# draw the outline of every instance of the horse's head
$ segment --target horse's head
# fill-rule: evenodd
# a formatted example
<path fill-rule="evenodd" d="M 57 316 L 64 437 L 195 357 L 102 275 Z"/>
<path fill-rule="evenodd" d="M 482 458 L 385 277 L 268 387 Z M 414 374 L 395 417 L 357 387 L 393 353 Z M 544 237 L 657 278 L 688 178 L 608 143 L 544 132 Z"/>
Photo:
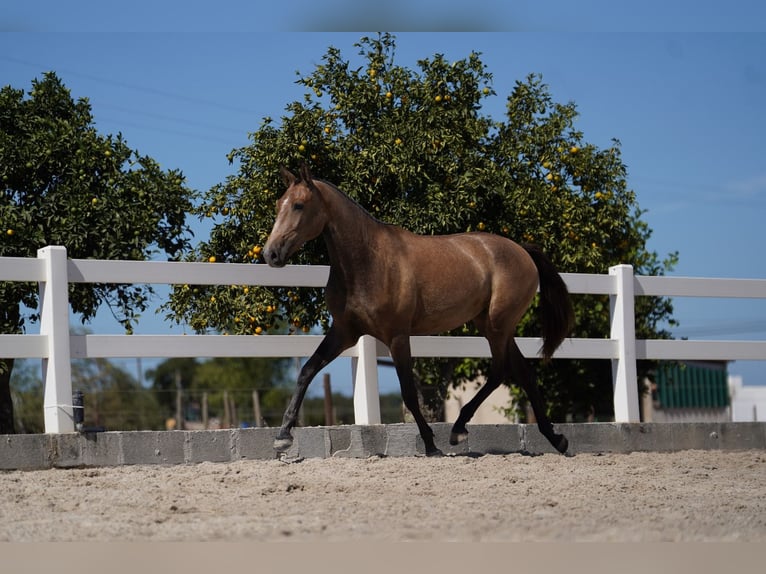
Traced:
<path fill-rule="evenodd" d="M 276 205 L 277 214 L 273 228 L 264 248 L 264 259 L 271 267 L 283 267 L 291 256 L 306 242 L 317 237 L 323 230 L 327 222 L 324 204 L 308 167 L 304 164 L 301 168 L 298 177 L 282 166 L 280 173 L 287 189 Z"/>

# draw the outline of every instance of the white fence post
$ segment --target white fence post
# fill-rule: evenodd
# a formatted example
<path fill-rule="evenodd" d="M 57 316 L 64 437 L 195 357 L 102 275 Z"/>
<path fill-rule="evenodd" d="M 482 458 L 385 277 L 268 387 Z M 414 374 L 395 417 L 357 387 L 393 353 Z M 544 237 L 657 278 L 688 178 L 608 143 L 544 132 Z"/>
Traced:
<path fill-rule="evenodd" d="M 638 397 L 636 357 L 634 282 L 633 269 L 631 265 L 617 265 L 609 269 L 609 274 L 613 276 L 616 283 L 616 295 L 610 295 L 611 330 L 610 338 L 617 341 L 618 351 L 618 358 L 612 360 L 614 412 L 616 422 L 640 422 L 640 415 Z"/>
<path fill-rule="evenodd" d="M 74 432 L 70 356 L 68 282 L 67 257 L 66 248 L 59 246 L 49 246 L 38 250 L 38 258 L 44 259 L 45 281 L 40 283 L 39 289 L 40 321 L 40 334 L 47 336 L 47 358 L 42 359 L 42 369 L 44 388 L 44 421 L 46 433 L 61 433 Z"/>
<path fill-rule="evenodd" d="M 355 424 L 362 425 L 381 424 L 377 363 L 377 340 L 370 335 L 363 335 L 356 344 L 358 357 L 352 357 L 352 373 L 354 386 L 353 391 L 353 399 L 355 419 Z"/>

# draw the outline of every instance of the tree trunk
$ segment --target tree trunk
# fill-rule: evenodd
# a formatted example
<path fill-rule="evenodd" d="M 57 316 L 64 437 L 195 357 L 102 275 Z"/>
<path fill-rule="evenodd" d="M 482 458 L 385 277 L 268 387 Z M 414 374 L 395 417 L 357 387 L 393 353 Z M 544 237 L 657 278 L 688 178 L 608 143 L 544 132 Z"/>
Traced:
<path fill-rule="evenodd" d="M 223 394 L 223 406 L 224 412 L 222 428 L 231 428 L 231 418 L 230 405 L 228 391 L 224 389 Z"/>
<path fill-rule="evenodd" d="M 14 413 L 10 387 L 10 380 L 14 363 L 14 359 L 0 359 L 0 434 L 15 434 Z"/>
<path fill-rule="evenodd" d="M 256 427 L 260 427 L 264 426 L 260 402 L 260 398 L 258 390 L 253 390 L 252 393 L 254 413 L 255 425 Z"/>
<path fill-rule="evenodd" d="M 185 430 L 185 413 L 183 407 L 183 390 L 180 369 L 176 368 L 175 373 L 176 401 L 176 423 L 175 430 Z"/>
<path fill-rule="evenodd" d="M 15 434 L 14 410 L 13 405 L 10 386 L 10 381 L 15 359 L 0 359 L 0 434 Z M 0 301 L 0 333 L 16 334 L 21 333 L 21 315 L 18 303 L 10 303 L 6 301 Z"/>

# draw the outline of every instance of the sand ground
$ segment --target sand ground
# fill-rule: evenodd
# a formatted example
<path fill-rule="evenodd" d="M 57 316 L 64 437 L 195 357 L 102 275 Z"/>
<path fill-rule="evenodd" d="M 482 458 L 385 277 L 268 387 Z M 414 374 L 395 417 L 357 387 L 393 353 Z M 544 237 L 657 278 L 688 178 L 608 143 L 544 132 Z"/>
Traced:
<path fill-rule="evenodd" d="M 309 459 L 289 464 L 275 460 L 169 466 L 133 466 L 0 472 L 0 542 L 96 541 L 392 541 L 450 541 L 473 542 L 520 541 L 733 541 L 766 542 L 766 451 L 687 451 L 674 453 L 582 454 L 573 457 L 512 455 L 349 459 Z"/>

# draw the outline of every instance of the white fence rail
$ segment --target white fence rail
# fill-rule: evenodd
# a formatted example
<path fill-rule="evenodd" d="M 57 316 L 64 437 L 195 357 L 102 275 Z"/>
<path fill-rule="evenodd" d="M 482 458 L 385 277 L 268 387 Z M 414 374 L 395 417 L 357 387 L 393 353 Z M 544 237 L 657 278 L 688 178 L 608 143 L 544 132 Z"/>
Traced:
<path fill-rule="evenodd" d="M 324 287 L 330 269 L 325 266 L 290 266 L 277 270 L 264 265 L 86 260 L 69 260 L 63 247 L 50 246 L 39 250 L 37 258 L 0 258 L 0 281 L 31 281 L 40 283 L 40 335 L 0 335 L 0 358 L 40 358 L 43 364 L 45 427 L 47 433 L 74 432 L 70 362 L 72 358 L 169 357 L 306 357 L 312 354 L 322 337 L 309 335 L 297 336 L 277 335 L 245 336 L 193 335 L 74 335 L 69 332 L 68 283 L 118 283 L 240 285 L 303 287 Z M 615 421 L 636 423 L 639 419 L 636 359 L 682 360 L 766 360 L 766 341 L 635 340 L 634 298 L 638 296 L 675 296 L 766 299 L 766 280 L 635 276 L 630 265 L 611 267 L 608 275 L 584 274 L 561 274 L 572 294 L 604 294 L 610 297 L 610 338 L 596 339 L 566 339 L 553 358 L 608 359 L 612 361 Z M 355 420 L 356 424 L 376 424 L 380 422 L 377 370 L 377 358 L 389 356 L 387 347 L 366 335 L 343 355 L 352 357 Z M 412 337 L 413 357 L 490 357 L 489 346 L 482 337 Z M 518 338 L 519 346 L 526 357 L 535 356 L 541 344 L 538 338 Z"/>

